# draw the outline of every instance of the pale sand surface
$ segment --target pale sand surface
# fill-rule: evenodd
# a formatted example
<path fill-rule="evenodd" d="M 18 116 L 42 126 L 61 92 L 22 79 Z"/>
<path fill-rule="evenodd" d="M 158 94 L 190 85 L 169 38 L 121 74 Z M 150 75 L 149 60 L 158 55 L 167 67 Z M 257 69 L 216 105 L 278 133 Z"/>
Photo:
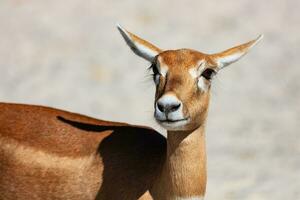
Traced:
<path fill-rule="evenodd" d="M 148 63 L 134 55 L 125 44 L 114 26 L 117 22 L 163 48 L 172 49 L 186 47 L 208 52 L 220 51 L 237 44 L 248 41 L 261 33 L 265 34 L 264 40 L 240 61 L 219 74 L 214 83 L 212 100 L 207 130 L 208 164 L 208 183 L 206 200 L 300 200 L 300 143 L 298 126 L 300 122 L 300 68 L 299 64 L 300 42 L 300 30 L 299 15 L 300 1 L 284 0 L 263 1 L 259 0 L 221 1 L 210 0 L 204 1 L 146 1 L 58 0 L 41 1 L 37 0 L 0 0 L 0 101 L 7 101 L 46 105 L 84 114 L 103 119 L 148 125 L 162 131 L 152 119 L 154 86 L 147 71 Z"/>

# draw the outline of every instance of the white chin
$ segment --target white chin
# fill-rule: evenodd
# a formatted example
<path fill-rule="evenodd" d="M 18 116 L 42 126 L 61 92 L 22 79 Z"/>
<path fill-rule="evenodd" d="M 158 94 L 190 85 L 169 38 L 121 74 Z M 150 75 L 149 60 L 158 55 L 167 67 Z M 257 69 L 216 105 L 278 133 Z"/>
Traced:
<path fill-rule="evenodd" d="M 186 119 L 184 120 L 172 122 L 168 121 L 161 121 L 157 120 L 158 123 L 164 128 L 168 130 L 176 131 L 181 130 L 185 130 L 185 126 L 188 124 L 189 120 L 190 119 Z"/>

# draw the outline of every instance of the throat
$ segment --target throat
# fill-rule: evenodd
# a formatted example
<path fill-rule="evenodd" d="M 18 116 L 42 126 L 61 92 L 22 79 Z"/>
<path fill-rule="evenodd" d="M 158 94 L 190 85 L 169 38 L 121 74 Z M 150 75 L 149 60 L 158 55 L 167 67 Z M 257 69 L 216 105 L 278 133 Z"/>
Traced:
<path fill-rule="evenodd" d="M 175 199 L 179 197 L 183 198 L 190 197 L 203 197 L 205 193 L 206 185 L 206 159 L 205 138 L 204 127 L 202 126 L 193 131 L 168 131 L 167 142 L 167 155 L 166 160 L 161 178 L 164 180 L 161 183 L 165 184 L 162 187 L 168 195 L 170 199 L 174 198 Z"/>

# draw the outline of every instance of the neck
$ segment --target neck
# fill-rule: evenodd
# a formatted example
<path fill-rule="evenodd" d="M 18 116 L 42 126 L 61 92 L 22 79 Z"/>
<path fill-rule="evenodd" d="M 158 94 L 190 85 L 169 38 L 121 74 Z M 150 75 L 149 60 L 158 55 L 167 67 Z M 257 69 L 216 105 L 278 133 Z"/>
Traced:
<path fill-rule="evenodd" d="M 192 197 L 196 199 L 203 197 L 205 193 L 206 183 L 206 162 L 205 139 L 204 126 L 199 126 L 196 130 L 190 131 L 168 131 L 167 140 L 167 155 L 162 174 L 159 186 L 164 194 L 167 195 L 167 199 L 176 199 Z"/>

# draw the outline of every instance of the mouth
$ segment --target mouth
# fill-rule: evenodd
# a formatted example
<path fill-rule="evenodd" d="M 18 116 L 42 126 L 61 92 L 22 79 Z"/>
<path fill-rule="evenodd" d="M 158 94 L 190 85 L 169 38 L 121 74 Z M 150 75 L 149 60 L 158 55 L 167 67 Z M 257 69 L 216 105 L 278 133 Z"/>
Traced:
<path fill-rule="evenodd" d="M 182 118 L 184 119 L 172 120 L 169 119 L 163 120 L 156 119 L 159 124 L 168 130 L 180 130 L 186 126 L 184 125 L 187 125 L 189 121 L 189 118 Z"/>
<path fill-rule="evenodd" d="M 170 124 L 180 122 L 188 121 L 188 118 L 182 118 L 184 119 L 172 120 L 168 119 L 164 120 L 161 120 L 157 119 L 158 122 L 162 123 L 166 123 Z"/>

